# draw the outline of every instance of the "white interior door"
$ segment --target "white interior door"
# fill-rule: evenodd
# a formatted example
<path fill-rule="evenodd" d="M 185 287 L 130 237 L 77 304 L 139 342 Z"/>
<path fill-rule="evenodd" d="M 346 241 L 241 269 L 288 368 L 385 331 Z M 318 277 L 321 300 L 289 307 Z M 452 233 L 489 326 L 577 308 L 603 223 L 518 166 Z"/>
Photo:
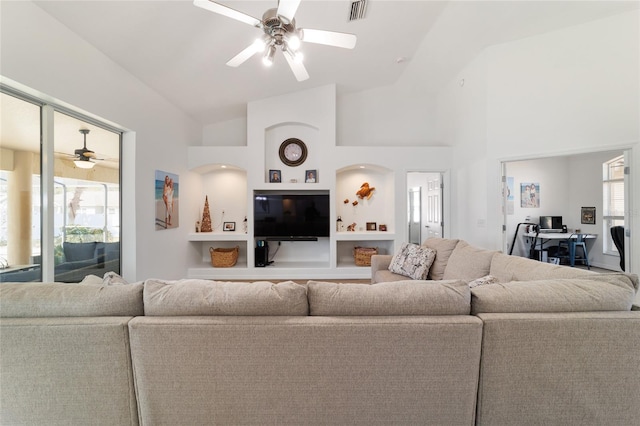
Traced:
<path fill-rule="evenodd" d="M 443 237 L 442 224 L 442 176 L 438 173 L 428 173 L 425 195 L 426 199 L 426 214 L 424 227 L 425 233 L 424 238 Z"/>

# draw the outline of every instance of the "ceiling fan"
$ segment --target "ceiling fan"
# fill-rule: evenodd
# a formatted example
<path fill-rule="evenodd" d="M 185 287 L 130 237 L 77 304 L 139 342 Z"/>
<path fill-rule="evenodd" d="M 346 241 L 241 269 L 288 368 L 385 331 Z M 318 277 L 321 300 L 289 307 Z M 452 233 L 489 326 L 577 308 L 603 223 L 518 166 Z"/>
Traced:
<path fill-rule="evenodd" d="M 88 149 L 86 145 L 86 138 L 90 130 L 86 129 L 80 129 L 79 132 L 84 135 L 84 143 L 83 148 L 75 149 L 74 154 L 74 163 L 77 167 L 82 168 L 88 169 L 93 168 L 96 164 L 94 160 L 102 160 L 97 158 L 95 152 Z"/>
<path fill-rule="evenodd" d="M 194 5 L 256 27 L 263 30 L 264 34 L 251 45 L 243 50 L 225 64 L 236 68 L 257 53 L 262 51 L 263 57 L 263 62 L 267 67 L 272 64 L 277 48 L 281 49 L 288 64 L 298 81 L 304 81 L 310 77 L 302 62 L 302 54 L 299 50 L 302 42 L 321 44 L 349 49 L 354 49 L 357 40 L 356 35 L 352 34 L 322 30 L 297 28 L 294 17 L 301 0 L 279 0 L 278 7 L 269 9 L 263 14 L 262 19 L 258 19 L 211 0 L 194 0 Z"/>

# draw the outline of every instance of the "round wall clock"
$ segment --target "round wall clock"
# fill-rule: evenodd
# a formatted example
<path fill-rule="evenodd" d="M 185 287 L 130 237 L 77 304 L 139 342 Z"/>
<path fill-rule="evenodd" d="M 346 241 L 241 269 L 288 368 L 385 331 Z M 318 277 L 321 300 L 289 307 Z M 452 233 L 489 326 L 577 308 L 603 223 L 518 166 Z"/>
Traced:
<path fill-rule="evenodd" d="M 285 165 L 293 167 L 301 165 L 306 160 L 307 154 L 307 148 L 304 142 L 299 139 L 295 138 L 289 138 L 284 141 L 280 146 L 279 151 L 279 155 L 281 160 Z"/>

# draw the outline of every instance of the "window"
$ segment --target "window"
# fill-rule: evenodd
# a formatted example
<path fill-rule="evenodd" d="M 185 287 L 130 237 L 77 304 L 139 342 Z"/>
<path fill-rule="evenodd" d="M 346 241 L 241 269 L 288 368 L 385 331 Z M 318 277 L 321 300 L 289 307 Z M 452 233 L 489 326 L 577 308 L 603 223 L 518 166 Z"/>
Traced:
<path fill-rule="evenodd" d="M 25 94 L 4 89 L 0 92 L 1 120 L 0 148 L 2 159 L 0 163 L 0 282 L 14 281 L 18 282 L 37 281 L 79 282 L 88 274 L 101 276 L 110 271 L 120 273 L 120 156 L 121 132 L 97 121 L 55 105 L 49 105 Z M 53 123 L 53 133 L 42 131 L 41 123 Z"/>
<path fill-rule="evenodd" d="M 610 230 L 614 226 L 624 226 L 624 208 L 625 204 L 624 193 L 624 156 L 620 156 L 603 163 L 603 254 L 615 255 L 619 255 L 616 247 L 612 240 Z"/>

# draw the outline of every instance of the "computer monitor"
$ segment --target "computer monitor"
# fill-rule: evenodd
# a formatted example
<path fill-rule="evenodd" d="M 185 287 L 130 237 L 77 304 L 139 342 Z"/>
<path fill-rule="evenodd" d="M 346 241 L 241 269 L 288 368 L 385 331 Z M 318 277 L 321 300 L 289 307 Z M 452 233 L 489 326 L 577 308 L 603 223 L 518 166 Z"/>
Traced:
<path fill-rule="evenodd" d="M 546 229 L 561 230 L 563 229 L 562 216 L 540 216 L 539 223 L 540 229 Z"/>

